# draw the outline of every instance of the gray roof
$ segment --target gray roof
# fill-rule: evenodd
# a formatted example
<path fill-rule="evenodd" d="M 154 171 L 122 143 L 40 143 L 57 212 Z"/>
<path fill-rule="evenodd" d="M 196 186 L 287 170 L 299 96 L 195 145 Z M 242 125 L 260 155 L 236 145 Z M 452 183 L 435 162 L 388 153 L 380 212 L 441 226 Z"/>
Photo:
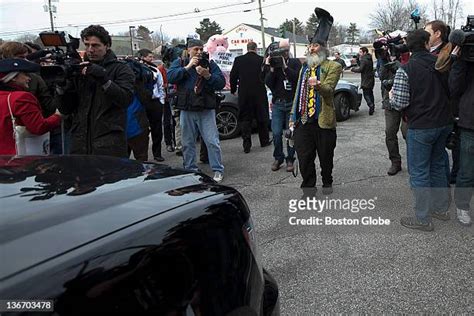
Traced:
<path fill-rule="evenodd" d="M 278 28 L 266 27 L 264 29 L 265 33 L 271 36 L 280 38 L 281 37 L 280 32 Z M 309 43 L 308 39 L 304 36 L 300 35 L 296 35 L 295 37 L 296 39 L 296 43 L 299 44 L 305 44 L 305 45 Z M 285 38 L 289 38 L 291 43 L 293 40 L 293 33 L 286 30 L 285 34 Z M 257 25 L 248 24 L 244 23 L 244 24 L 257 30 L 261 30 L 261 27 Z"/>

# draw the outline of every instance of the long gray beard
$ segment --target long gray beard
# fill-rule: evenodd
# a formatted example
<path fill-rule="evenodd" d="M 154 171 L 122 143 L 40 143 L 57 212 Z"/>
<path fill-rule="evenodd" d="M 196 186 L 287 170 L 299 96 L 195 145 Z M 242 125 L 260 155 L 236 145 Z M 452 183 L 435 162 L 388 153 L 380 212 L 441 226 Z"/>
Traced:
<path fill-rule="evenodd" d="M 325 52 L 321 51 L 317 54 L 312 55 L 308 55 L 306 59 L 307 63 L 310 68 L 319 66 L 323 61 L 327 59 L 327 56 Z"/>

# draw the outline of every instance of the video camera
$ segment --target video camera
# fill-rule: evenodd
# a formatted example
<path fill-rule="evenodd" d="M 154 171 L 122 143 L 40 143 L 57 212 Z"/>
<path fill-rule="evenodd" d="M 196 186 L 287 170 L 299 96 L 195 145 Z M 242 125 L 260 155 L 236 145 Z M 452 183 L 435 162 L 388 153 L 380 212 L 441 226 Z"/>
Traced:
<path fill-rule="evenodd" d="M 161 47 L 161 51 L 160 53 L 162 60 L 164 64 L 168 65 L 176 59 L 180 57 L 181 56 L 183 51 L 187 48 L 185 44 L 178 44 L 174 46 L 164 45 Z"/>
<path fill-rule="evenodd" d="M 464 41 L 462 47 L 462 48 L 461 58 L 468 62 L 474 62 L 474 15 L 469 15 L 467 18 L 466 25 L 461 27 L 461 30 L 464 31 Z"/>
<path fill-rule="evenodd" d="M 378 60 L 380 58 L 389 60 L 389 57 L 393 57 L 393 59 L 400 59 L 401 54 L 408 52 L 408 48 L 404 42 L 402 36 L 399 34 L 394 37 L 391 36 L 389 32 L 386 31 L 381 33 L 384 36 L 374 41 L 373 46 L 375 50 L 375 55 Z M 378 31 L 379 35 L 380 31 Z"/>
<path fill-rule="evenodd" d="M 78 65 L 83 61 L 77 50 L 79 47 L 79 39 L 69 35 L 69 41 L 66 40 L 65 32 L 55 32 L 41 32 L 39 35 L 42 42 L 45 47 L 53 47 L 55 48 L 48 50 L 51 55 L 48 59 L 53 60 L 53 65 L 42 66 L 40 72 L 41 76 L 48 85 L 56 83 L 62 83 L 70 78 L 80 74 L 82 66 Z"/>
<path fill-rule="evenodd" d="M 289 46 L 286 46 L 285 43 L 279 42 L 272 42 L 267 48 L 264 55 L 264 58 L 270 57 L 270 66 L 273 68 L 283 68 L 284 64 L 283 63 L 284 58 L 286 58 L 288 54 L 289 50 Z"/>

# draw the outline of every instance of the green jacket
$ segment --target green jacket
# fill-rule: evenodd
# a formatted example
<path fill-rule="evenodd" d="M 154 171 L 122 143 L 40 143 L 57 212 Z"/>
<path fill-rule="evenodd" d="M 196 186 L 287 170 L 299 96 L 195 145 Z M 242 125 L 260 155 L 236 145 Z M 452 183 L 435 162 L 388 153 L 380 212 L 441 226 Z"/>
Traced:
<path fill-rule="evenodd" d="M 318 119 L 318 123 L 321 128 L 328 129 L 334 129 L 336 126 L 336 119 L 334 107 L 334 92 L 342 71 L 342 66 L 338 63 L 330 60 L 326 60 L 321 63 L 321 87 L 318 91 L 322 99 L 321 110 Z M 299 103 L 301 85 L 303 80 L 302 76 L 308 67 L 306 63 L 305 63 L 302 68 L 299 75 L 298 82 L 290 117 L 290 121 L 296 123 L 300 122 Z"/>

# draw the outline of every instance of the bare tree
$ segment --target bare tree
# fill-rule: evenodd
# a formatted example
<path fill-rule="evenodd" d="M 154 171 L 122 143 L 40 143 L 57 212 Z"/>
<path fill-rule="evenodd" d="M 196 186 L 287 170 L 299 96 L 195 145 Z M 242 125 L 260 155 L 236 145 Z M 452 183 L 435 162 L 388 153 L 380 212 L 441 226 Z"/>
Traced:
<path fill-rule="evenodd" d="M 432 0 L 432 5 L 431 9 L 435 20 L 440 20 L 444 22 L 448 25 L 453 29 L 456 27 L 456 22 L 463 17 L 463 6 L 464 4 L 462 0 Z"/>
<path fill-rule="evenodd" d="M 371 21 L 370 25 L 375 28 L 383 30 L 389 30 L 393 31 L 398 29 L 407 31 L 414 28 L 413 23 L 410 16 L 412 11 L 418 8 L 421 13 L 421 23 L 423 23 L 427 20 L 426 7 L 418 4 L 416 0 L 392 0 L 390 1 L 382 1 L 378 3 L 378 6 L 374 13 L 370 13 L 369 17 Z"/>
<path fill-rule="evenodd" d="M 160 33 L 159 31 L 155 31 L 155 32 L 151 34 L 151 38 L 153 45 L 154 49 L 155 48 L 171 41 L 171 37 L 168 35 L 164 33 Z"/>
<path fill-rule="evenodd" d="M 15 38 L 13 41 L 24 43 L 25 42 L 36 42 L 39 37 L 37 34 L 34 34 L 29 33 L 22 35 Z"/>

